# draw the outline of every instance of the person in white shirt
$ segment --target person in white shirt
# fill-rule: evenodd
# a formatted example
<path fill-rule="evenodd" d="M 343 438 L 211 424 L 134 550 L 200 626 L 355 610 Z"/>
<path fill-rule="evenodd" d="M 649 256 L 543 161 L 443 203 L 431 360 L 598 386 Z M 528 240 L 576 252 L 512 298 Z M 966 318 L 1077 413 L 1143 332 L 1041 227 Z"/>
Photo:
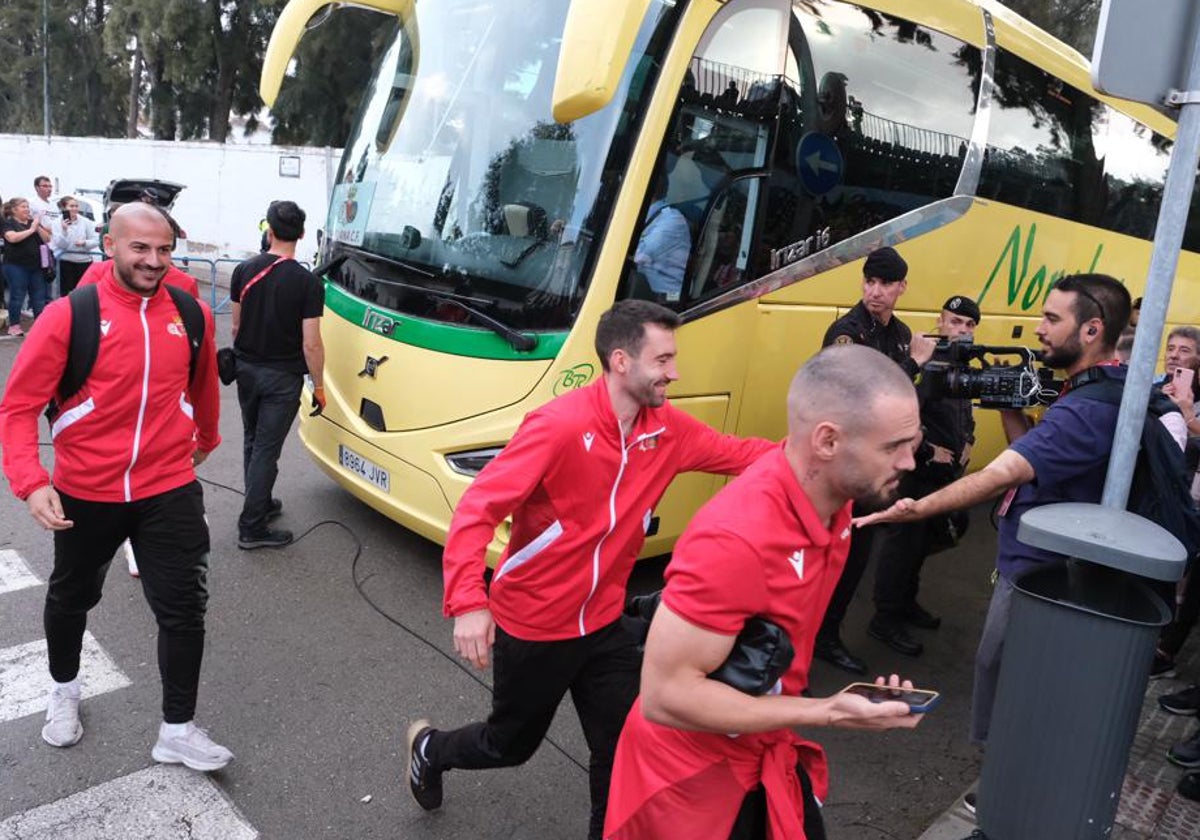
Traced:
<path fill-rule="evenodd" d="M 30 208 L 34 216 L 41 214 L 41 224 L 46 229 L 51 231 L 61 218 L 61 213 L 57 202 L 51 199 L 53 188 L 50 178 L 44 175 L 39 175 L 34 180 L 34 184 L 36 195 L 29 199 Z"/>
<path fill-rule="evenodd" d="M 62 215 L 61 220 L 51 226 L 51 247 L 59 262 L 60 295 L 67 295 L 74 289 L 93 258 L 89 252 L 98 248 L 99 239 L 93 222 L 80 214 L 78 200 L 71 196 L 65 196 L 58 202 Z"/>

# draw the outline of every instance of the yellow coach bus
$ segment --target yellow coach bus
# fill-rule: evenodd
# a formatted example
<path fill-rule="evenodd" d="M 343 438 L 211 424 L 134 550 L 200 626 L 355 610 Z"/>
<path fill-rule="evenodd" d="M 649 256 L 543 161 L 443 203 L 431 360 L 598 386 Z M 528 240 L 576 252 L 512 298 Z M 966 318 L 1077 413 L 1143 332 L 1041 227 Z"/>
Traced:
<path fill-rule="evenodd" d="M 995 2 L 864 0 L 358 0 L 394 31 L 364 98 L 337 175 L 323 243 L 327 411 L 301 423 L 303 442 L 326 473 L 367 504 L 431 540 L 444 541 L 453 508 L 467 486 L 533 407 L 600 375 L 592 341 L 598 316 L 622 297 L 652 296 L 681 313 L 679 381 L 672 402 L 727 433 L 780 437 L 784 432 L 783 396 L 792 371 L 819 347 L 825 328 L 860 297 L 862 258 L 879 245 L 895 245 L 911 265 L 899 316 L 916 329 L 929 329 L 943 301 L 954 293 L 976 298 L 984 312 L 978 342 L 1035 344 L 1033 332 L 1049 284 L 1064 273 L 1095 270 L 1121 277 L 1137 295 L 1144 282 L 1175 123 L 1156 110 L 1100 96 L 1091 88 L 1086 60 Z M 663 553 L 722 479 L 692 474 L 678 479 L 656 512 L 644 553 Z M 263 98 L 272 103 L 303 29 L 327 10 L 325 0 L 291 0 L 275 28 L 263 73 Z M 675 243 L 687 246 L 673 283 L 648 272 L 637 255 L 662 207 L 676 211 Z M 1200 214 L 1192 214 L 1169 321 L 1199 323 Z M 983 411 L 976 463 L 985 463 L 1001 445 L 996 420 Z"/>

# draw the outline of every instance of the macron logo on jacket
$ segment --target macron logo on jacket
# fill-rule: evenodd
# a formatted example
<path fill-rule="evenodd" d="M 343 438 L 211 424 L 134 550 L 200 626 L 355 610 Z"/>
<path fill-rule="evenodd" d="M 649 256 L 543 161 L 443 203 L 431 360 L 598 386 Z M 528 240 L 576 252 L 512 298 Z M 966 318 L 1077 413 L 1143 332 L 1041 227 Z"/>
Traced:
<path fill-rule="evenodd" d="M 582 438 L 586 451 L 590 452 L 595 438 L 595 434 L 591 432 L 583 434 Z"/>
<path fill-rule="evenodd" d="M 800 580 L 804 580 L 804 548 L 792 553 L 788 560 Z"/>

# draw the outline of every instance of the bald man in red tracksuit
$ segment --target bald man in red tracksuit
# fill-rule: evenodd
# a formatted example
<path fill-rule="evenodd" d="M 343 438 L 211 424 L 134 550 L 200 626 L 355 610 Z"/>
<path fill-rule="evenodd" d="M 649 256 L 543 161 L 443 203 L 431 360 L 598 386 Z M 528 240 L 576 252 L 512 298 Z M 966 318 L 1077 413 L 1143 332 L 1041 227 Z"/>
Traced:
<path fill-rule="evenodd" d="M 26 501 L 36 522 L 54 533 L 54 567 L 48 585 L 44 618 L 52 686 L 42 738 L 54 747 L 71 747 L 84 735 L 80 719 L 80 655 L 88 611 L 99 602 L 110 561 L 123 540 L 130 538 L 140 560 L 144 593 L 159 625 L 158 655 L 163 691 L 163 721 L 152 754 L 155 760 L 204 771 L 222 768 L 233 756 L 193 723 L 204 645 L 209 539 L 202 491 L 193 470 L 219 443 L 219 401 L 212 312 L 201 302 L 205 331 L 195 362 L 180 311 L 162 283 L 174 239 L 165 219 L 152 209 L 128 205 L 116 213 L 104 246 L 115 256 L 115 267 L 98 282 L 100 332 L 96 360 L 81 390 L 61 403 L 51 430 L 55 459 L 52 477 L 39 462 L 38 423 L 44 408 L 55 395 L 66 366 L 72 319 L 71 303 L 65 297 L 49 305 L 19 351 L 0 406 L 0 445 L 3 449 L 3 468 L 15 496 Z"/>

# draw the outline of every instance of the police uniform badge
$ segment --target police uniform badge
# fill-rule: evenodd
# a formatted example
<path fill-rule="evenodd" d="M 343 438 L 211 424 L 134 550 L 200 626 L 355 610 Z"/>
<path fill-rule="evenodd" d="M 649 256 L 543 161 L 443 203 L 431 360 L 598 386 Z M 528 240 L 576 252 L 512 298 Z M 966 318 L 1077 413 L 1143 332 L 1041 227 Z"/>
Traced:
<path fill-rule="evenodd" d="M 850 345 L 855 343 L 852 337 L 846 334 L 843 334 L 836 337 L 833 343 L 836 345 Z"/>

